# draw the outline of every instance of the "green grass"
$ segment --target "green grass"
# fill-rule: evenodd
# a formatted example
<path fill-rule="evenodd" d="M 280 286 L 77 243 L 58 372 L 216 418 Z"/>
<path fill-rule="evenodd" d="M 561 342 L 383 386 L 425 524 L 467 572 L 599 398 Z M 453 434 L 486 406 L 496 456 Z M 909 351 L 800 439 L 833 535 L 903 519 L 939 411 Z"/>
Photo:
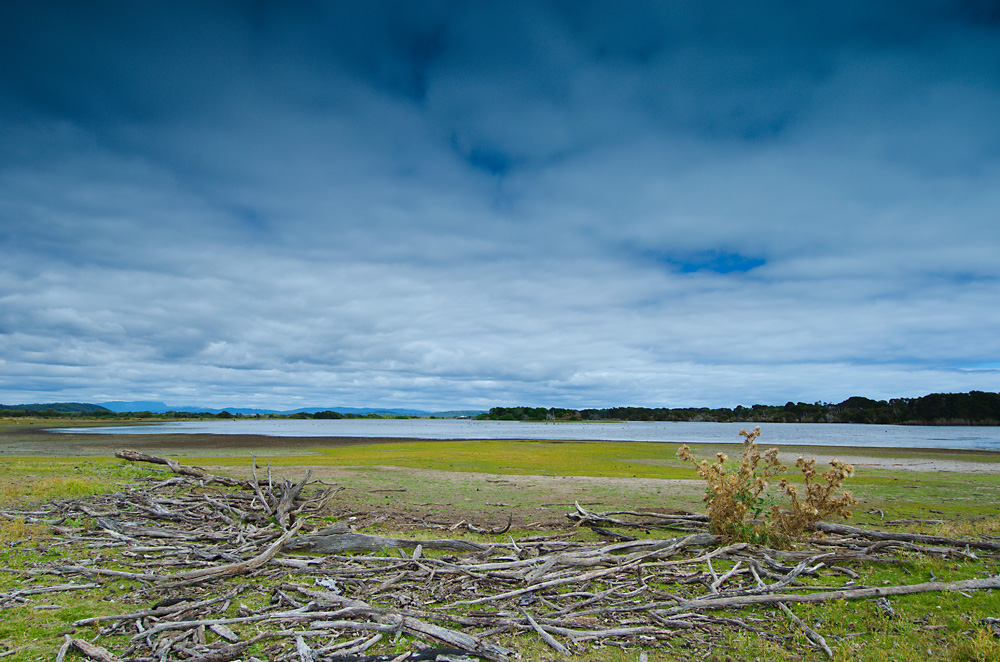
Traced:
<path fill-rule="evenodd" d="M 146 476 L 162 473 L 154 469 L 129 464 L 113 459 L 83 460 L 76 458 L 5 457 L 0 464 L 0 506 L 5 504 L 49 502 L 53 500 L 75 498 L 104 493 L 115 488 L 119 483 L 132 482 Z"/>
<path fill-rule="evenodd" d="M 364 444 L 339 447 L 316 447 L 300 449 L 297 455 L 271 453 L 257 456 L 260 461 L 269 460 L 275 467 L 303 465 L 303 455 L 309 464 L 324 466 L 377 466 L 384 465 L 455 472 L 521 475 L 552 475 L 663 478 L 689 478 L 690 474 L 675 457 L 677 446 L 673 444 L 646 444 L 614 442 L 497 440 L 451 441 L 416 441 Z M 247 463 L 247 455 L 241 457 L 211 458 L 213 464 L 239 466 Z"/>
<path fill-rule="evenodd" d="M 837 652 L 836 659 L 895 660 L 1000 660 L 1000 644 L 993 635 L 981 636 L 987 629 L 982 620 L 997 613 L 1000 608 L 1000 592 L 982 591 L 965 595 L 958 593 L 926 593 L 889 599 L 896 616 L 888 618 L 873 601 L 836 601 L 819 604 L 800 603 L 791 605 L 795 614 L 824 635 Z M 860 575 L 859 582 L 872 586 L 924 582 L 936 577 L 940 581 L 952 581 L 982 574 L 984 569 L 981 562 L 956 562 L 930 558 L 901 555 L 902 564 L 894 566 L 854 566 Z M 993 573 L 997 572 L 996 563 L 987 563 L 987 568 Z"/>

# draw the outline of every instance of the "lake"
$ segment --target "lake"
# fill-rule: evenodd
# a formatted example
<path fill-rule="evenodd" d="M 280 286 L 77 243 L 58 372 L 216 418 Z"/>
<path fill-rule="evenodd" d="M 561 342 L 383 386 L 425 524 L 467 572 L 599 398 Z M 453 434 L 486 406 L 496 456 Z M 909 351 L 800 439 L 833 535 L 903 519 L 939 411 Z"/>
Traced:
<path fill-rule="evenodd" d="M 529 422 L 444 419 L 347 419 L 333 420 L 237 419 L 213 421 L 187 421 L 137 426 L 122 426 L 91 428 L 68 428 L 56 430 L 60 432 L 104 434 L 215 434 L 299 437 L 350 437 L 436 439 L 488 439 L 589 440 L 689 443 L 740 443 L 739 429 L 754 427 L 751 423 L 649 422 Z M 761 445 L 790 445 L 954 449 L 1000 451 L 1000 427 L 932 426 L 882 426 L 878 425 L 769 423 L 762 425 Z"/>

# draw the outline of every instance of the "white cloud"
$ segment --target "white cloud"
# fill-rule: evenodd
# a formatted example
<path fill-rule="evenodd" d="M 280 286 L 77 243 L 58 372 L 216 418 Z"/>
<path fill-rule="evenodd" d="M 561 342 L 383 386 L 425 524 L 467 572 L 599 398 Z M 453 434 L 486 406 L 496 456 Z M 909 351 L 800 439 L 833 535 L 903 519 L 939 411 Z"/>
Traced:
<path fill-rule="evenodd" d="M 201 23 L 164 4 L 164 28 L 144 42 L 127 12 L 111 28 L 60 13 L 51 24 L 78 27 L 63 53 L 30 59 L 44 36 L 34 16 L 12 17 L 26 29 L 4 47 L 28 68 L 0 72 L 0 97 L 18 111 L 0 119 L 0 342 L 0 401 L 154 399 L 180 404 L 475 406 L 502 404 L 679 406 L 916 395 L 932 391 L 1000 388 L 996 371 L 967 369 L 997 362 L 1000 177 L 1000 87 L 993 74 L 1000 58 L 992 30 L 920 5 L 890 39 L 880 28 L 903 18 L 851 6 L 843 16 L 815 16 L 777 4 L 739 17 L 718 6 L 662 15 L 651 6 L 616 22 L 574 5 L 436 8 L 406 22 L 371 8 L 317 14 L 268 8 L 258 17 L 212 12 Z M 726 275 L 712 272 L 712 256 L 743 266 Z M 73 53 L 94 47 L 69 76 L 64 69 Z"/>

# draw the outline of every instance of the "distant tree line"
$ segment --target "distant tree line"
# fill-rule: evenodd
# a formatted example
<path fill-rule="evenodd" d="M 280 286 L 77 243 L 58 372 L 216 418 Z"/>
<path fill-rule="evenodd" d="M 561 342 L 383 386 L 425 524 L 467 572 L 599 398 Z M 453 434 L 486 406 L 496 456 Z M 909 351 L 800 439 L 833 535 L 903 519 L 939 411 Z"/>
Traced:
<path fill-rule="evenodd" d="M 896 398 L 889 400 L 877 400 L 856 396 L 837 404 L 789 402 L 784 405 L 766 405 L 738 406 L 734 408 L 662 408 L 624 407 L 579 410 L 558 408 L 510 407 L 495 407 L 478 418 L 485 420 L 543 421 L 668 421 L 775 423 L 851 423 L 913 425 L 1000 425 L 1000 393 L 973 391 L 968 393 L 932 394 L 915 398 Z"/>
<path fill-rule="evenodd" d="M 487 420 L 537 421 L 690 421 L 768 423 L 857 423 L 913 425 L 1000 425 L 1000 393 L 972 391 L 968 393 L 931 394 L 920 397 L 877 400 L 856 396 L 839 403 L 787 403 L 783 405 L 756 405 L 731 408 L 665 408 L 619 407 L 599 409 L 577 409 L 533 407 L 495 407 L 477 418 Z M 0 405 L 0 418 L 59 418 L 72 417 L 105 420 L 295 419 L 407 419 L 408 415 L 384 413 L 343 413 L 331 410 L 290 414 L 250 414 L 223 412 L 115 412 L 98 405 L 79 403 L 49 403 L 29 405 Z"/>

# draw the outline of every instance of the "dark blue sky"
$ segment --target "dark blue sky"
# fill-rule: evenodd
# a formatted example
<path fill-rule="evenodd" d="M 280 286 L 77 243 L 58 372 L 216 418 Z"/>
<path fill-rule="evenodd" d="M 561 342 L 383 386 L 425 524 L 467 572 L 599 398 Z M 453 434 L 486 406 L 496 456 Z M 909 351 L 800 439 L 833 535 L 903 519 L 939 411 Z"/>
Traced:
<path fill-rule="evenodd" d="M 683 406 L 919 395 L 932 391 L 1000 390 L 1000 4 L 996 0 L 808 3 L 790 2 L 55 2 L 6 0 L 0 14 L 0 403 L 153 399 L 182 404 L 294 407 L 306 404 L 446 408 L 502 404 Z"/>

